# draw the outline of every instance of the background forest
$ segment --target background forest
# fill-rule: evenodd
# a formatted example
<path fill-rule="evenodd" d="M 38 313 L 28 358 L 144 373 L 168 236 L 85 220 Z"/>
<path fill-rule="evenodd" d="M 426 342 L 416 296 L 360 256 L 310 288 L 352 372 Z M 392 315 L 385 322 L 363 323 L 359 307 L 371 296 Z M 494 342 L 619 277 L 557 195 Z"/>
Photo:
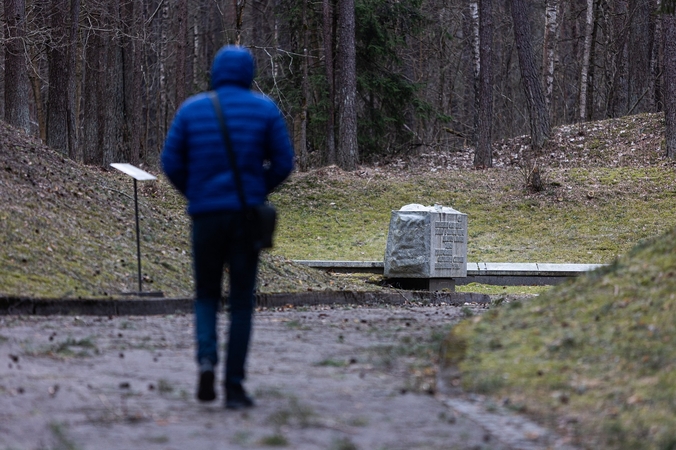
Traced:
<path fill-rule="evenodd" d="M 475 150 L 474 166 L 492 166 L 492 141 L 530 133 L 536 160 L 553 126 L 640 113 L 667 111 L 665 151 L 674 156 L 676 150 L 676 83 L 676 48 L 676 21 L 673 16 L 660 14 L 661 0 L 539 0 L 478 0 L 187 0 L 3 0 L 0 117 L 44 140 L 48 145 L 78 161 L 103 166 L 115 161 L 156 166 L 167 128 L 178 105 L 191 94 L 208 89 L 210 62 L 218 47 L 231 42 L 251 47 L 259 68 L 254 87 L 275 99 L 283 110 L 292 131 L 300 170 L 334 163 L 349 171 L 360 164 L 433 150 L 450 154 Z"/>

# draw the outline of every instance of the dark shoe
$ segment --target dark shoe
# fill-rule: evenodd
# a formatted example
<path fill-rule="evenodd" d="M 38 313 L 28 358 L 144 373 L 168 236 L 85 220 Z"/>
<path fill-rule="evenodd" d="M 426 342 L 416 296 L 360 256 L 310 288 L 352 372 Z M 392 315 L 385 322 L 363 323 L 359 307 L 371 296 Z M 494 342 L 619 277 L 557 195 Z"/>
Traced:
<path fill-rule="evenodd" d="M 215 378 L 213 365 L 209 362 L 203 362 L 200 367 L 199 384 L 197 394 L 197 399 L 204 402 L 209 402 L 216 399 L 216 393 L 214 387 Z"/>
<path fill-rule="evenodd" d="M 248 396 L 246 392 L 240 384 L 236 385 L 226 385 L 226 393 L 225 408 L 227 409 L 236 410 L 253 407 L 255 402 Z"/>

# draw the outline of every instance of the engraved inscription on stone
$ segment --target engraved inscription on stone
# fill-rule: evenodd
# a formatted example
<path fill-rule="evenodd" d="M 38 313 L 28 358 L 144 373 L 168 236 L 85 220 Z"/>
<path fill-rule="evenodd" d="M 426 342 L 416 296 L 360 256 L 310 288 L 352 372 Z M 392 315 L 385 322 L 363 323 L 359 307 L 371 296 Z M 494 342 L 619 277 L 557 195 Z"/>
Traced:
<path fill-rule="evenodd" d="M 434 233 L 432 237 L 432 249 L 431 268 L 430 272 L 432 277 L 466 277 L 467 230 L 467 224 L 466 215 L 455 211 L 452 213 L 444 212 L 436 213 L 432 212 Z"/>

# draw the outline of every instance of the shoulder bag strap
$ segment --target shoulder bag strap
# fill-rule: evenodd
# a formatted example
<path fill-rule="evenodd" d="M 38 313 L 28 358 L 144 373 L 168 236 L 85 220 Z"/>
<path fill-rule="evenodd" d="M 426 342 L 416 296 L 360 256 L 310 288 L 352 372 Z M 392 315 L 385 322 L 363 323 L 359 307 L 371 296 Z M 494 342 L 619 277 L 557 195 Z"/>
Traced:
<path fill-rule="evenodd" d="M 241 177 L 234 152 L 232 148 L 232 144 L 226 123 L 222 111 L 218 95 L 216 91 L 210 91 L 209 95 L 216 113 L 225 144 L 226 150 L 234 176 L 240 202 L 242 206 L 242 210 L 248 209 L 244 193 Z"/>

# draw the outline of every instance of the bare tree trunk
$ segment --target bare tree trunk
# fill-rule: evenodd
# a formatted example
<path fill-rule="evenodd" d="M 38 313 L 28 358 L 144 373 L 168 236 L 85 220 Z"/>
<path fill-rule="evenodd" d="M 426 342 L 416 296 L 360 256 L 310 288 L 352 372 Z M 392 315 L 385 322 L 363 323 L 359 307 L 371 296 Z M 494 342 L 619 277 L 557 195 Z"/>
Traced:
<path fill-rule="evenodd" d="M 654 81 L 654 92 L 655 112 L 664 111 L 662 86 L 660 82 L 660 74 L 663 68 L 661 65 L 662 58 L 663 28 L 663 21 L 659 19 L 655 20 L 654 43 L 652 47 L 650 63 L 651 71 L 651 75 Z M 656 0 L 656 7 L 659 12 L 661 5 L 661 0 Z"/>
<path fill-rule="evenodd" d="M 587 104 L 586 111 L 587 109 L 587 121 L 593 121 L 596 90 L 596 69 L 598 64 L 595 57 L 598 37 L 600 27 L 598 18 L 601 16 L 601 2 L 599 1 L 595 4 L 596 11 L 593 17 L 595 17 L 592 35 L 591 60 L 588 75 L 588 81 Z"/>
<path fill-rule="evenodd" d="M 336 154 L 335 135 L 335 96 L 334 73 L 334 21 L 333 17 L 334 5 L 332 0 L 323 0 L 323 42 L 325 65 L 325 70 L 328 88 L 328 117 L 326 127 L 326 161 L 331 165 L 337 162 Z"/>
<path fill-rule="evenodd" d="M 551 117 L 552 109 L 551 105 L 553 93 L 556 56 L 556 52 L 559 35 L 559 0 L 547 0 L 545 8 L 545 23 L 543 53 L 544 83 L 545 104 L 549 112 Z"/>
<path fill-rule="evenodd" d="M 201 34 L 206 27 L 203 27 L 203 23 L 200 19 L 206 13 L 201 9 L 202 1 L 200 1 L 200 8 L 194 14 L 191 28 L 192 56 L 191 88 L 193 91 L 200 90 L 201 81 L 199 76 L 200 70 L 201 57 L 204 45 L 202 41 Z"/>
<path fill-rule="evenodd" d="M 526 6 L 523 0 L 510 0 L 512 16 L 514 24 L 515 41 L 519 58 L 519 65 L 529 113 L 532 146 L 536 154 L 540 151 L 545 142 L 549 137 L 551 129 L 540 77 L 536 68 L 534 55 L 531 42 L 533 38 Z"/>
<path fill-rule="evenodd" d="M 481 62 L 480 51 L 480 27 L 479 4 L 478 0 L 472 0 L 469 4 L 469 16 L 471 24 L 471 38 L 473 78 L 474 104 L 473 123 L 474 127 L 473 136 L 473 143 L 477 145 L 479 125 L 480 79 Z"/>
<path fill-rule="evenodd" d="M 355 169 L 358 161 L 356 97 L 357 92 L 356 69 L 355 22 L 355 7 L 354 0 L 341 0 L 339 4 L 338 17 L 338 65 L 339 73 L 337 86 L 338 118 L 338 137 L 337 160 L 338 164 L 342 169 L 350 171 Z"/>
<path fill-rule="evenodd" d="M 167 75 L 168 53 L 168 37 L 167 32 L 169 13 L 166 3 L 161 5 L 161 20 L 159 26 L 159 35 L 160 39 L 158 53 L 159 76 L 157 93 L 157 101 L 156 105 L 157 111 L 156 115 L 157 119 L 156 132 L 157 139 L 156 146 L 157 153 L 159 154 L 161 146 L 162 137 L 165 136 L 169 121 L 169 103 Z"/>
<path fill-rule="evenodd" d="M 664 101 L 666 126 L 665 130 L 666 152 L 668 157 L 676 159 L 676 16 L 672 15 L 663 15 L 663 22 L 664 62 Z"/>
<path fill-rule="evenodd" d="M 474 167 L 481 168 L 492 167 L 492 131 L 493 109 L 492 81 L 493 69 L 492 58 L 493 36 L 493 23 L 492 0 L 480 0 L 479 23 L 480 21 L 480 34 L 479 38 L 480 44 L 479 103 L 478 114 L 477 145 L 474 160 Z"/>
<path fill-rule="evenodd" d="M 75 59 L 77 30 L 77 25 L 79 17 L 79 0 L 54 0 L 51 4 L 51 41 L 48 53 L 49 65 L 49 76 L 46 135 L 49 146 L 74 159 L 78 156 L 76 145 L 75 95 L 76 75 Z"/>
<path fill-rule="evenodd" d="M 29 83 L 27 69 L 28 65 L 24 40 L 26 35 L 26 21 L 25 0 L 4 0 L 5 23 L 4 32 L 6 41 L 5 48 L 5 74 L 4 78 L 5 84 L 5 121 L 28 132 L 30 128 L 29 103 Z"/>
<path fill-rule="evenodd" d="M 102 117 L 103 105 L 103 88 L 101 82 L 103 67 L 102 61 L 103 45 L 99 30 L 90 29 L 85 32 L 84 41 L 86 45 L 82 54 L 86 62 L 84 72 L 84 105 L 82 129 L 83 163 L 93 165 L 103 165 L 102 135 L 100 125 L 103 121 Z"/>
<path fill-rule="evenodd" d="M 630 7 L 631 21 L 629 33 L 629 109 L 628 114 L 652 111 L 653 105 L 654 82 L 651 71 L 650 60 L 654 39 L 654 22 L 652 18 L 656 8 L 653 0 L 630 0 Z"/>
<path fill-rule="evenodd" d="M 103 127 L 104 131 L 103 140 L 103 165 L 107 167 L 111 163 L 120 161 L 124 156 L 123 147 L 124 109 L 124 86 L 122 48 L 119 41 L 120 11 L 120 0 L 107 0 L 107 9 L 108 19 L 106 23 L 113 29 L 105 34 L 104 50 L 106 55 L 105 60 L 104 80 L 105 100 L 105 113 Z"/>
<path fill-rule="evenodd" d="M 77 76 L 78 70 L 78 57 L 77 53 L 78 49 L 79 22 L 80 16 L 80 0 L 71 0 L 70 20 L 69 53 L 69 63 L 70 69 L 68 78 L 69 88 L 69 111 L 68 116 L 69 124 L 69 156 L 74 160 L 82 161 L 82 152 L 79 147 L 78 124 L 78 94 L 77 96 L 78 84 Z"/>
<path fill-rule="evenodd" d="M 592 44 L 592 38 L 594 22 L 594 0 L 587 0 L 587 4 L 585 26 L 585 35 L 582 65 L 580 79 L 580 91 L 579 104 L 580 112 L 579 117 L 580 121 L 585 121 L 587 118 L 587 109 L 588 77 L 590 65 Z"/>
<path fill-rule="evenodd" d="M 186 74 L 187 56 L 186 45 L 187 35 L 188 15 L 187 0 L 178 0 L 176 8 L 176 14 L 175 18 L 177 27 L 175 35 L 176 48 L 175 65 L 176 74 L 175 78 L 176 86 L 176 93 L 175 102 L 176 106 L 180 105 L 186 98 Z"/>
<path fill-rule="evenodd" d="M 235 45 L 241 45 L 241 34 L 242 30 L 244 9 L 246 5 L 246 0 L 233 0 L 235 7 L 235 30 L 236 28 L 235 35 Z"/>
<path fill-rule="evenodd" d="M 608 84 L 607 88 L 608 94 L 606 113 L 606 117 L 614 117 L 625 115 L 628 110 L 627 103 L 628 94 L 627 81 L 628 52 L 627 45 L 629 14 L 626 0 L 603 3 L 606 8 L 606 27 L 609 36 L 606 41 L 606 45 L 611 53 L 609 59 L 606 78 Z"/>
<path fill-rule="evenodd" d="M 142 58 L 141 48 L 143 44 L 142 37 L 142 30 L 143 6 L 140 0 L 131 0 L 123 5 L 122 27 L 124 27 L 125 35 L 123 48 L 124 86 L 124 136 L 125 142 L 124 159 L 134 165 L 138 165 L 141 159 L 143 144 L 142 140 L 144 124 L 142 112 L 142 104 L 144 97 L 142 82 L 144 64 Z"/>
<path fill-rule="evenodd" d="M 302 62 L 301 99 L 301 107 L 299 113 L 297 130 L 294 134 L 296 142 L 296 147 L 298 166 L 301 171 L 306 171 L 308 167 L 307 132 L 308 102 L 309 93 L 308 68 L 308 60 L 309 56 L 308 51 L 308 32 L 307 9 L 307 0 L 303 0 L 302 11 L 302 24 L 301 29 L 302 34 L 303 58 Z"/>

